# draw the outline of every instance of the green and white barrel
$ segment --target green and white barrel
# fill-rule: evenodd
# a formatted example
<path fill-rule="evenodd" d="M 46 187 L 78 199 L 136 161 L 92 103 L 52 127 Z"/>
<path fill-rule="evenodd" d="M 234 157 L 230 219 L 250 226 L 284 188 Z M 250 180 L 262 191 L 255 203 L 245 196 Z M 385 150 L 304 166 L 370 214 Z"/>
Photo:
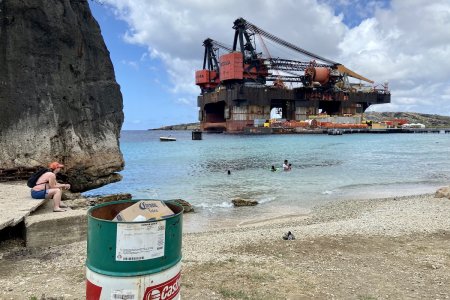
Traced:
<path fill-rule="evenodd" d="M 137 222 L 116 222 L 112 220 L 119 212 L 141 200 L 126 200 L 101 204 L 91 208 L 88 212 L 87 254 L 86 267 L 86 299 L 91 300 L 109 299 L 134 300 L 163 300 L 180 299 L 180 286 L 182 231 L 182 206 L 170 201 L 163 202 L 174 212 L 174 215 L 161 220 Z"/>

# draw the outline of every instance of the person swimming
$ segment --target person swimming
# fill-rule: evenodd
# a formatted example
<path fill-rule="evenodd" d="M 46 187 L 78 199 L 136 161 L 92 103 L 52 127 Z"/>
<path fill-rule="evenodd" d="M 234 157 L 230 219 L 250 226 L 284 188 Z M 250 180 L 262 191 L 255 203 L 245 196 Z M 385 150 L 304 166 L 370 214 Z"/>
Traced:
<path fill-rule="evenodd" d="M 288 160 L 284 160 L 283 166 L 283 170 L 286 171 L 290 170 L 289 169 L 289 167 Z"/>
<path fill-rule="evenodd" d="M 271 171 L 273 172 L 277 171 L 277 170 L 273 164 L 271 167 Z"/>

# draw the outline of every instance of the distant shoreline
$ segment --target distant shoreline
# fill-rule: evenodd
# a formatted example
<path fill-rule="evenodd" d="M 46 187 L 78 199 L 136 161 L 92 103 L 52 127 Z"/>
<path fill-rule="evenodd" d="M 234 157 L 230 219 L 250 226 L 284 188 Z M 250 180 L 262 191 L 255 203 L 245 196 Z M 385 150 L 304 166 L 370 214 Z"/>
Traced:
<path fill-rule="evenodd" d="M 395 119 L 406 119 L 410 123 L 420 123 L 424 124 L 428 128 L 446 128 L 450 127 L 450 116 L 446 116 L 433 114 L 427 114 L 408 112 L 364 112 L 364 118 L 375 122 L 381 122 L 390 120 Z M 147 129 L 150 131 L 155 130 L 196 130 L 200 129 L 200 122 L 196 122 L 192 123 L 186 123 L 180 124 L 163 126 L 158 128 Z"/>
<path fill-rule="evenodd" d="M 149 131 L 160 130 L 196 130 L 200 129 L 200 123 L 198 122 L 196 123 L 187 123 L 175 125 L 170 125 L 157 128 L 148 129 Z"/>

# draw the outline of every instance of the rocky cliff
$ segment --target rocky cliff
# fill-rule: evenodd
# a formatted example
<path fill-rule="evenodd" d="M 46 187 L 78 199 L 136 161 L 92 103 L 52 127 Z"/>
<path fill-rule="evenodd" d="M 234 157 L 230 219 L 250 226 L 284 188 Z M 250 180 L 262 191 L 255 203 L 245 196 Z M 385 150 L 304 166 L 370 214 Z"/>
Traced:
<path fill-rule="evenodd" d="M 19 179 L 21 172 L 35 166 L 46 165 L 51 161 L 56 160 L 66 164 L 63 174 L 71 184 L 74 191 L 83 191 L 101 186 L 121 179 L 120 175 L 114 172 L 122 170 L 124 163 L 119 147 L 118 139 L 123 121 L 122 98 L 119 86 L 116 81 L 113 67 L 98 24 L 92 16 L 88 2 L 83 0 L 0 0 L 0 178 L 2 173 L 12 178 L 16 172 Z"/>

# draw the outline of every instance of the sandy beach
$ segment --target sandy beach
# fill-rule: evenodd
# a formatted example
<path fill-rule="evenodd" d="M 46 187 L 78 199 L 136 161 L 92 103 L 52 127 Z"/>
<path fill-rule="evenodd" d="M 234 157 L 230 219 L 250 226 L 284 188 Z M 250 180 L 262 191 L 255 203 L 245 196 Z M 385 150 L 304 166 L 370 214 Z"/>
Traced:
<path fill-rule="evenodd" d="M 183 299 L 450 299 L 450 199 L 436 198 L 431 194 L 422 195 L 381 199 L 341 201 L 314 208 L 308 215 L 282 217 L 243 223 L 240 227 L 196 233 L 184 233 L 183 238 L 182 283 L 181 294 Z M 8 240 L 0 243 L 0 255 L 2 267 L 0 271 L 0 299 L 85 299 L 85 277 L 86 242 L 81 242 L 64 246 L 52 247 L 32 252 L 23 247 L 20 241 Z M 295 235 L 296 240 L 284 241 L 281 236 L 289 230 Z"/>

